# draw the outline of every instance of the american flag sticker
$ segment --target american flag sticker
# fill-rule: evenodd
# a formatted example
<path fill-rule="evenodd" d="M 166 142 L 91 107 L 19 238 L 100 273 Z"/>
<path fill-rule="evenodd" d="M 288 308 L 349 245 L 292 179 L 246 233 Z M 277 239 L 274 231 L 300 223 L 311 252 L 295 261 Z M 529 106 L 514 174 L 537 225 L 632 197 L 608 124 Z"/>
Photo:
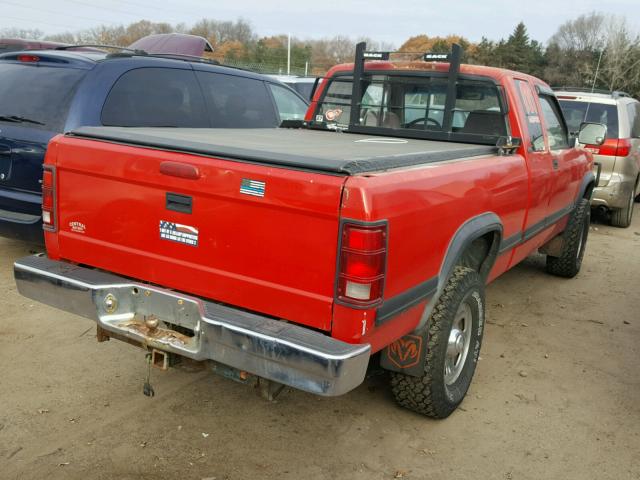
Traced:
<path fill-rule="evenodd" d="M 265 182 L 243 178 L 241 182 L 240 193 L 260 197 L 264 197 L 265 191 Z"/>
<path fill-rule="evenodd" d="M 160 220 L 160 224 L 159 228 L 160 232 L 160 238 L 166 240 L 177 242 L 196 247 L 198 246 L 198 240 L 199 232 L 197 228 L 190 226 Z"/>

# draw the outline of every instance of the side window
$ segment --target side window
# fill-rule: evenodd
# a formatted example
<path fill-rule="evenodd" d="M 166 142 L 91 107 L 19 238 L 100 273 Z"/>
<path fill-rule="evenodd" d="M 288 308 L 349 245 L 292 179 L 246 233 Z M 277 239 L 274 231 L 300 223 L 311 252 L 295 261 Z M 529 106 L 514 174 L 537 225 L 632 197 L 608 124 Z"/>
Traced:
<path fill-rule="evenodd" d="M 532 146 L 534 151 L 543 151 L 545 148 L 542 126 L 536 105 L 535 98 L 529 84 L 523 80 L 515 80 L 515 82 L 520 99 L 526 118 L 527 125 Z"/>
<path fill-rule="evenodd" d="M 192 71 L 172 68 L 141 68 L 126 72 L 116 82 L 109 93 L 102 111 L 102 124 L 109 126 L 138 127 L 209 127 L 200 88 Z"/>
<path fill-rule="evenodd" d="M 568 148 L 568 139 L 567 130 L 560 112 L 553 98 L 546 95 L 539 95 L 542 112 L 544 119 L 549 142 L 550 149 L 553 150 Z"/>
<path fill-rule="evenodd" d="M 629 123 L 631 131 L 631 138 L 640 138 L 640 103 L 635 102 L 627 105 L 627 109 L 629 118 Z"/>
<path fill-rule="evenodd" d="M 212 127 L 217 128 L 264 128 L 277 127 L 279 123 L 271 98 L 263 81 L 255 79 L 211 72 L 199 71 L 195 73 L 202 86 L 209 114 Z"/>
<path fill-rule="evenodd" d="M 305 116 L 307 108 L 307 104 L 299 98 L 296 94 L 281 86 L 269 83 L 268 85 L 272 93 L 278 110 L 279 116 L 281 121 L 286 120 L 303 120 Z"/>

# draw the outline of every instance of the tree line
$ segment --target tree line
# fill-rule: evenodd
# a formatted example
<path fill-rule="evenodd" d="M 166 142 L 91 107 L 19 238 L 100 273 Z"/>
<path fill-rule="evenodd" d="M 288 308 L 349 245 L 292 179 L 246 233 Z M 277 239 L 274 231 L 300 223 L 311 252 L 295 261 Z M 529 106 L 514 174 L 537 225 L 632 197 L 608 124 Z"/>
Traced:
<path fill-rule="evenodd" d="M 410 38 L 396 50 L 406 52 L 448 52 L 453 42 L 460 44 L 464 51 L 463 62 L 500 67 L 528 73 L 543 79 L 553 86 L 567 86 L 625 91 L 635 96 L 640 97 L 640 36 L 620 17 L 594 12 L 563 23 L 546 44 L 531 38 L 524 23 L 519 23 L 508 37 L 498 40 L 484 38 L 475 43 L 458 34 L 444 37 L 421 35 Z M 147 35 L 159 33 L 186 33 L 205 37 L 215 47 L 211 57 L 224 63 L 270 73 L 286 73 L 288 36 L 282 35 L 260 37 L 247 20 L 223 21 L 204 18 L 193 25 L 157 23 L 144 20 L 124 26 L 102 26 L 78 32 L 46 36 L 39 30 L 0 30 L 0 36 L 38 38 L 69 43 L 93 43 L 126 46 Z M 345 36 L 336 36 L 331 38 L 313 39 L 291 38 L 291 59 L 292 73 L 322 75 L 334 64 L 352 61 L 356 43 L 365 40 L 370 50 L 394 50 L 394 46 L 368 38 L 355 39 Z"/>

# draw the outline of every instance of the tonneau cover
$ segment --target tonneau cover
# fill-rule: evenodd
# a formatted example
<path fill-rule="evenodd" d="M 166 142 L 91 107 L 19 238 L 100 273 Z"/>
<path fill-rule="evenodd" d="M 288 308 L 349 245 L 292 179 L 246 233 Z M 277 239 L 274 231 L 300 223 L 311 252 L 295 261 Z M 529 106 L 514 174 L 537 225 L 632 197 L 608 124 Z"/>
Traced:
<path fill-rule="evenodd" d="M 495 147 L 470 144 L 416 139 L 393 138 L 326 131 L 278 128 L 264 129 L 210 129 L 176 128 L 87 127 L 81 127 L 66 135 L 159 149 L 283 166 L 292 168 L 321 171 L 342 174 L 356 174 L 496 153 Z"/>

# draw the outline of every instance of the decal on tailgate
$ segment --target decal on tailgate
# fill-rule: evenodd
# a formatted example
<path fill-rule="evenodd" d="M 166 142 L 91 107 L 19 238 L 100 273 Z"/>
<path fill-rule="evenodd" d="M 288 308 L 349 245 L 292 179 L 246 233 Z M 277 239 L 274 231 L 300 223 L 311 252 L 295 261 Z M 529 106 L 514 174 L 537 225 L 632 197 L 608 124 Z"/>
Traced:
<path fill-rule="evenodd" d="M 159 230 L 161 239 L 168 240 L 193 246 L 198 246 L 198 240 L 199 232 L 197 228 L 190 226 L 169 222 L 160 219 Z"/>
<path fill-rule="evenodd" d="M 264 197 L 265 191 L 265 182 L 243 178 L 241 182 L 240 189 L 240 193 L 250 195 Z"/>

